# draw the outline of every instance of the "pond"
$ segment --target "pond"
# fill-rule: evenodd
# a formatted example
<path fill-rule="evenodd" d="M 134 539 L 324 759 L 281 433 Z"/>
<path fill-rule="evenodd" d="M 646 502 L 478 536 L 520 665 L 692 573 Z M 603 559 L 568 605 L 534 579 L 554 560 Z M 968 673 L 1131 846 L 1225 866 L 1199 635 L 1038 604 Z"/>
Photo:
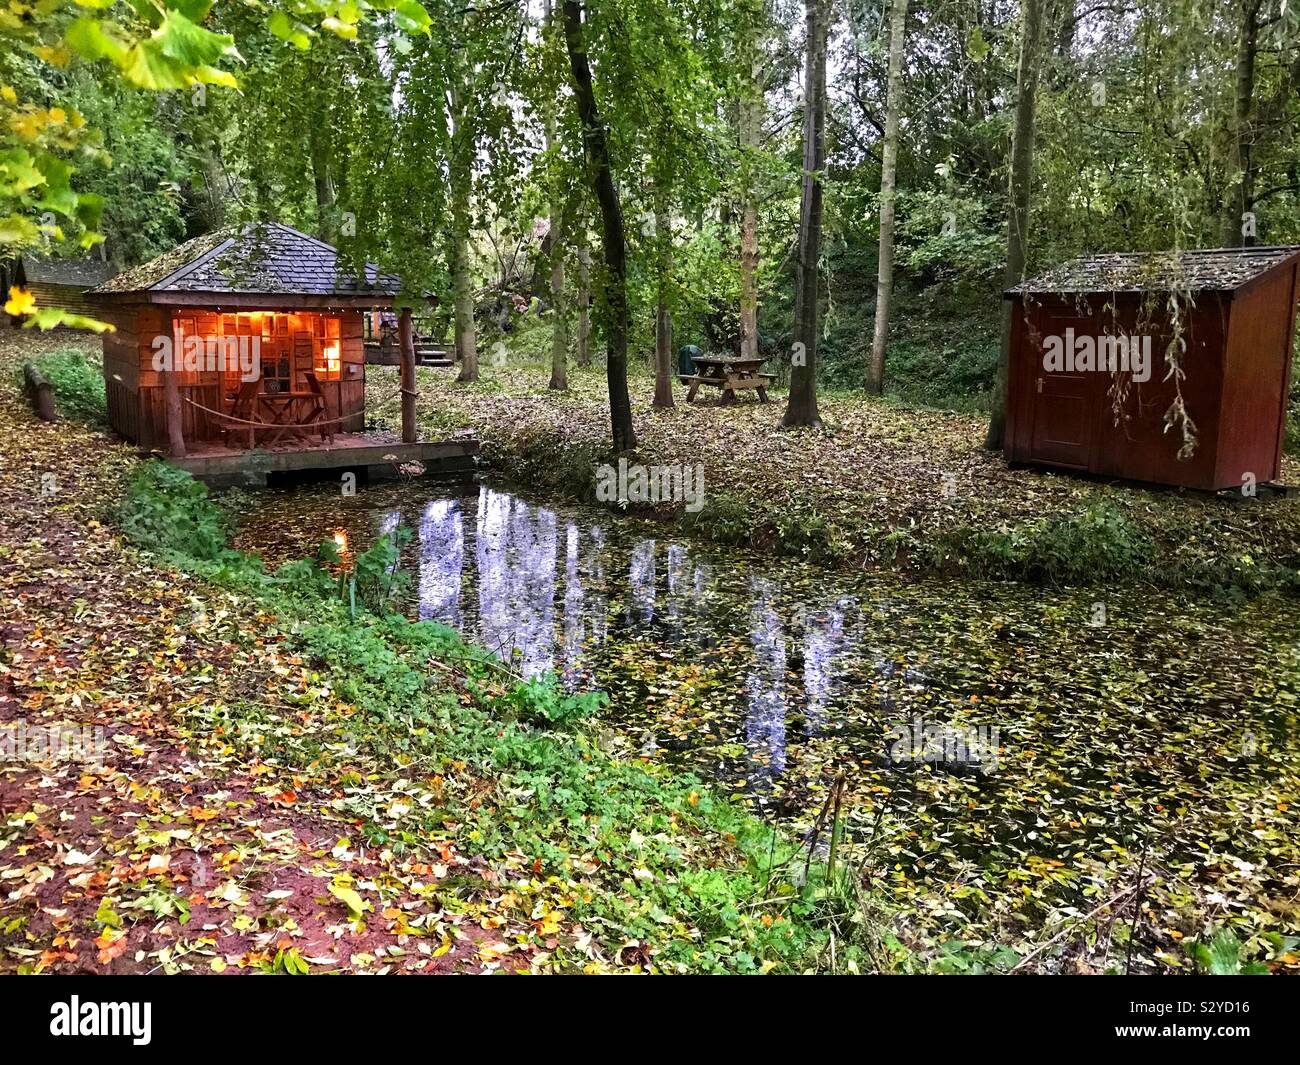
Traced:
<path fill-rule="evenodd" d="M 1138 587 L 1066 589 L 916 578 L 896 573 L 844 573 L 675 538 L 654 523 L 603 510 L 551 506 L 489 484 L 451 490 L 416 482 L 363 488 L 352 498 L 322 487 L 268 492 L 253 498 L 236 543 L 275 562 L 312 554 L 317 544 L 343 530 L 356 550 L 399 522 L 411 527 L 412 614 L 451 625 L 530 675 L 554 670 L 570 688 L 601 688 L 612 697 L 604 726 L 629 757 L 660 759 L 690 770 L 800 834 L 807 832 L 837 774 L 846 774 L 848 822 L 861 845 L 864 875 L 907 912 L 908 933 L 923 941 L 953 936 L 974 942 L 1007 942 L 1078 917 L 1137 881 L 1139 867 L 1156 876 L 1134 954 L 1145 965 L 1169 964 L 1208 921 L 1234 923 L 1242 940 L 1300 932 L 1300 845 L 1294 817 L 1300 773 L 1296 746 L 1299 610 L 1294 602 L 1227 603 Z M 1125 921 L 1104 933 L 1122 939 Z"/>

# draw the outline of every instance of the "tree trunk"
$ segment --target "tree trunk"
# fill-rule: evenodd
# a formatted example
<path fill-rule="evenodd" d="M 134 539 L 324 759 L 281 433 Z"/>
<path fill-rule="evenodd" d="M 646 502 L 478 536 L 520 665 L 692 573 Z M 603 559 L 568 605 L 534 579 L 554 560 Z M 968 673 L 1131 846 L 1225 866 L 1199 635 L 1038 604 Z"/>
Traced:
<path fill-rule="evenodd" d="M 1007 250 L 1004 289 L 1013 287 L 1023 280 L 1026 260 L 1035 126 L 1035 105 L 1041 55 L 1043 0 L 1022 0 L 1022 21 L 1017 83 L 1017 98 L 1011 156 Z M 985 448 L 998 451 L 1003 446 L 1011 329 L 1011 301 L 1003 301 L 999 367 Z"/>
<path fill-rule="evenodd" d="M 579 245 L 577 250 L 578 270 L 578 283 L 577 362 L 580 367 L 587 368 L 591 366 L 590 338 L 591 332 L 590 307 L 590 253 L 586 245 L 585 224 L 579 232 Z"/>
<path fill-rule="evenodd" d="M 655 386 L 653 407 L 674 407 L 672 381 L 672 327 L 667 298 L 667 288 L 672 267 L 671 232 L 666 213 L 662 210 L 657 210 L 655 220 L 655 236 L 658 254 L 655 359 Z"/>
<path fill-rule="evenodd" d="M 414 443 L 417 437 L 416 422 L 416 371 L 412 317 L 409 307 L 400 311 L 399 324 L 399 336 L 400 358 L 399 378 L 401 390 L 401 409 L 402 439 L 404 443 Z"/>
<path fill-rule="evenodd" d="M 453 241 L 453 290 L 455 345 L 456 358 L 462 363 L 458 381 L 471 382 L 479 379 L 470 254 L 470 189 L 472 178 L 473 136 L 466 120 L 461 93 L 454 89 L 448 95 L 451 123 L 451 146 L 449 164 Z"/>
<path fill-rule="evenodd" d="M 738 108 L 739 137 L 741 146 L 741 180 L 739 281 L 740 355 L 747 358 L 758 357 L 757 312 L 757 274 L 759 261 L 756 174 L 755 156 L 761 146 L 762 124 L 764 105 L 762 69 L 754 42 L 756 34 L 746 34 L 742 39 L 743 58 L 748 61 L 750 72 L 748 83 L 744 86 Z"/>
<path fill-rule="evenodd" d="M 331 167 L 332 147 L 330 141 L 329 120 L 312 121 L 309 131 L 309 154 L 312 170 L 316 207 L 316 222 L 317 236 L 327 243 L 336 243 L 333 212 L 337 199 L 337 195 Z M 324 100 L 317 94 L 318 114 L 324 112 Z"/>
<path fill-rule="evenodd" d="M 670 312 L 662 292 L 657 302 L 656 325 L 655 369 L 656 379 L 653 407 L 674 407 L 674 401 L 672 383 L 672 325 Z"/>
<path fill-rule="evenodd" d="M 551 273 L 551 292 L 553 319 L 552 340 L 552 370 L 549 385 L 550 390 L 564 391 L 568 389 L 567 376 L 568 324 L 564 287 L 565 283 L 565 267 L 561 250 L 557 247 Z"/>
<path fill-rule="evenodd" d="M 742 206 L 741 220 L 740 275 L 740 331 L 741 356 L 745 358 L 758 358 L 759 346 L 757 324 L 758 297 L 757 292 L 757 274 L 759 259 L 756 203 L 751 195 Z"/>
<path fill-rule="evenodd" d="M 873 340 L 866 388 L 871 394 L 879 395 L 883 392 L 886 351 L 893 284 L 893 265 L 897 159 L 900 111 L 902 103 L 904 39 L 908 0 L 891 0 L 889 59 L 885 128 L 883 146 L 879 232 L 878 281 Z"/>
<path fill-rule="evenodd" d="M 202 174 L 203 194 L 198 204 L 198 213 L 205 230 L 216 230 L 225 224 L 227 203 L 231 197 L 230 180 L 223 167 L 218 148 L 205 146 L 197 149 Z"/>
<path fill-rule="evenodd" d="M 566 47 L 569 55 L 573 86 L 593 188 L 601 213 L 605 295 L 608 318 L 606 327 L 607 353 L 606 371 L 609 394 L 613 445 L 616 451 L 632 449 L 636 443 L 627 384 L 628 326 L 626 276 L 626 247 L 621 204 L 613 177 L 606 131 L 595 100 L 590 64 L 583 41 L 581 0 L 564 0 L 563 7 Z"/>
<path fill-rule="evenodd" d="M 567 375 L 568 323 L 565 302 L 565 271 L 562 229 L 562 210 L 557 189 L 558 182 L 552 177 L 550 181 L 552 194 L 549 221 L 550 254 L 551 262 L 550 293 L 553 317 L 550 390 L 563 391 L 568 390 Z M 554 145 L 555 129 L 555 115 L 549 106 L 546 118 L 545 148 L 549 154 Z M 544 0 L 543 11 L 545 31 L 549 36 L 553 22 L 553 8 L 551 0 Z"/>
<path fill-rule="evenodd" d="M 1230 121 L 1228 155 L 1226 163 L 1226 185 L 1221 210 L 1221 242 L 1224 247 L 1237 247 L 1255 243 L 1254 235 L 1244 233 L 1243 215 L 1252 209 L 1254 193 L 1253 134 L 1255 79 L 1258 45 L 1260 0 L 1242 0 L 1237 38 L 1236 73 L 1233 114 Z"/>
<path fill-rule="evenodd" d="M 805 0 L 807 35 L 803 137 L 803 169 L 795 298 L 794 347 L 789 398 L 782 423 L 782 427 L 821 426 L 816 393 L 816 376 L 819 305 L 818 288 L 822 206 L 822 181 L 825 156 L 825 108 L 827 33 L 827 0 Z"/>

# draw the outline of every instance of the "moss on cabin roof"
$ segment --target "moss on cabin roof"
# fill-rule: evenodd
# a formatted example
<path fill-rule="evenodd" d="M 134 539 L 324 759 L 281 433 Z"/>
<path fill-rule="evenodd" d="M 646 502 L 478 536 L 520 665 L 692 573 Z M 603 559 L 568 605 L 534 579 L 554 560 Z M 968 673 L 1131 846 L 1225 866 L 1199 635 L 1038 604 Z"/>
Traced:
<path fill-rule="evenodd" d="M 1149 252 L 1113 253 L 1085 256 L 1059 266 L 1008 290 L 1008 294 L 1101 293 L 1183 290 L 1198 291 L 1231 291 L 1300 253 L 1300 246 L 1195 250 L 1180 252 Z"/>
<path fill-rule="evenodd" d="M 334 247 L 280 223 L 249 223 L 224 228 L 189 241 L 147 263 L 123 272 L 92 291 L 98 295 L 146 292 L 163 292 L 375 296 L 391 297 L 399 293 L 400 279 L 380 272 L 374 264 L 366 264 L 364 279 L 358 278 L 339 263 L 339 253 Z"/>
<path fill-rule="evenodd" d="M 236 227 L 226 227 L 210 233 L 194 238 L 179 245 L 150 261 L 122 272 L 95 288 L 96 294 L 140 291 L 150 289 L 189 262 L 199 258 L 234 235 Z"/>

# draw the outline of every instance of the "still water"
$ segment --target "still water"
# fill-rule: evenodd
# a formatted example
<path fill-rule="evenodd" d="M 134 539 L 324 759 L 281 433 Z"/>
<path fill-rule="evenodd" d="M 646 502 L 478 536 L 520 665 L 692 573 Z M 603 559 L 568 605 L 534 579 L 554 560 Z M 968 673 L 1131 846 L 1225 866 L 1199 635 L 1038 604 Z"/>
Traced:
<path fill-rule="evenodd" d="M 412 574 L 411 615 L 451 625 L 529 675 L 554 671 L 569 688 L 601 688 L 611 696 L 606 723 L 628 755 L 665 760 L 695 773 L 797 831 L 806 828 L 838 772 L 848 779 L 850 824 L 873 845 L 869 863 L 883 887 L 914 906 L 919 929 L 998 938 L 1077 913 L 1131 881 L 1141 853 L 1164 880 L 1154 894 L 1185 897 L 1148 931 L 1145 951 L 1176 951 L 1180 920 L 1234 920 L 1248 933 L 1260 928 L 1296 931 L 1300 917 L 1274 901 L 1296 897 L 1300 850 L 1290 805 L 1300 799 L 1300 760 L 1295 752 L 1299 613 L 1291 601 L 1229 605 L 1144 589 L 1061 590 L 880 574 L 846 574 L 666 536 L 658 525 L 604 510 L 556 507 L 492 486 L 442 492 L 418 483 L 368 488 L 352 499 L 319 488 L 263 493 L 244 520 L 238 546 L 261 550 L 271 563 L 310 554 L 319 542 L 343 530 L 356 550 L 401 522 L 414 531 L 404 564 Z"/>

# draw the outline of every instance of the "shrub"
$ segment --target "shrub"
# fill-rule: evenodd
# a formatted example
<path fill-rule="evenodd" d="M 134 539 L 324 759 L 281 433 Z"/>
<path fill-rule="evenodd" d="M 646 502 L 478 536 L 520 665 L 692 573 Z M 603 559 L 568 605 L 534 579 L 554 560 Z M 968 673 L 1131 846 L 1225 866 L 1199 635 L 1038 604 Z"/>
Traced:
<path fill-rule="evenodd" d="M 1104 500 L 1090 505 L 1080 514 L 1065 517 L 1054 516 L 1041 525 L 1032 539 L 1028 563 L 1030 576 L 1069 580 L 1106 579 L 1127 576 L 1150 565 L 1154 547 L 1145 532 L 1131 521 L 1126 514 L 1112 503 Z"/>
<path fill-rule="evenodd" d="M 84 352 L 74 349 L 61 349 L 35 359 L 36 365 L 51 383 L 54 391 L 57 409 L 61 416 L 98 427 L 106 426 L 107 422 L 105 387 L 101 368 L 88 360 Z"/>
<path fill-rule="evenodd" d="M 679 523 L 684 530 L 718 543 L 731 544 L 749 544 L 756 533 L 755 513 L 752 505 L 730 494 L 720 491 L 714 491 L 709 494 L 707 506 L 696 512 L 684 511 L 680 514 Z"/>
<path fill-rule="evenodd" d="M 535 677 L 518 684 L 499 701 L 527 723 L 542 727 L 551 726 L 562 726 L 580 721 L 595 715 L 608 700 L 604 692 L 596 691 L 570 694 L 563 691 L 552 674 L 540 677 Z"/>
<path fill-rule="evenodd" d="M 144 464 L 130 485 L 118 515 L 120 525 L 130 541 L 145 549 L 175 552 L 202 561 L 217 561 L 227 553 L 223 513 L 209 497 L 206 487 L 184 471 L 155 459 Z"/>
<path fill-rule="evenodd" d="M 326 540 L 319 546 L 318 562 L 338 567 L 337 589 L 340 597 L 354 615 L 358 606 L 380 616 L 391 613 L 408 589 L 410 575 L 400 570 L 401 550 L 413 537 L 410 528 L 400 526 L 380 536 L 370 548 L 358 554 L 349 566 L 340 553 L 338 545 L 333 540 Z M 318 572 L 329 573 L 319 567 Z"/>
<path fill-rule="evenodd" d="M 1102 499 L 1073 515 L 1056 515 L 1006 531 L 963 530 L 956 535 L 957 549 L 967 554 L 970 567 L 990 575 L 1020 579 L 1085 583 L 1132 576 L 1152 565 L 1156 548 L 1146 532 L 1113 503 Z M 945 543 L 952 546 L 951 536 Z"/>

